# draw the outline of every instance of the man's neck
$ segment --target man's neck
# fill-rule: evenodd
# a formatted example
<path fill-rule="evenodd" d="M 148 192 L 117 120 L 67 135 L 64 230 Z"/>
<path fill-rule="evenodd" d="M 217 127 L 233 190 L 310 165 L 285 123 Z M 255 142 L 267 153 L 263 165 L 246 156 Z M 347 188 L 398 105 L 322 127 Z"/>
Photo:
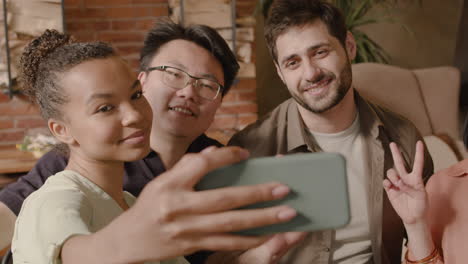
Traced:
<path fill-rule="evenodd" d="M 177 136 L 165 133 L 157 133 L 154 129 L 151 135 L 151 148 L 158 153 L 166 169 L 172 168 L 182 157 L 186 153 L 188 148 L 195 139 L 196 138 L 190 137 Z"/>
<path fill-rule="evenodd" d="M 313 132 L 324 133 L 336 133 L 342 131 L 351 126 L 356 116 L 357 108 L 354 99 L 354 89 L 350 88 L 344 98 L 337 105 L 325 112 L 319 114 L 313 113 L 299 105 L 298 106 L 299 111 L 302 118 L 306 126 L 309 130 Z"/>

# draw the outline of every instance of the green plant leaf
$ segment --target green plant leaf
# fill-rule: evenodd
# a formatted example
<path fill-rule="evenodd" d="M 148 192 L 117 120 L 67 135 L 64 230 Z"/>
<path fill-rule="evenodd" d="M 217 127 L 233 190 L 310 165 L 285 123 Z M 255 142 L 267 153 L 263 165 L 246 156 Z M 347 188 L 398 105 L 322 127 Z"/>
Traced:
<path fill-rule="evenodd" d="M 380 23 L 380 20 L 372 18 L 368 19 L 363 19 L 355 21 L 354 22 L 352 25 L 348 26 L 349 30 L 351 30 L 358 27 L 369 24 L 373 24 Z"/>
<path fill-rule="evenodd" d="M 370 62 L 389 63 L 389 57 L 387 53 L 383 50 L 381 46 L 374 41 L 367 35 L 359 30 L 355 30 L 353 33 L 354 37 L 355 35 L 357 52 L 356 58 L 354 61 L 355 63 L 366 62 Z"/>
<path fill-rule="evenodd" d="M 359 1 L 356 1 L 360 3 L 358 6 L 355 6 L 350 9 L 347 14 L 347 22 L 351 23 L 361 18 L 366 15 L 366 14 L 372 5 L 373 0 L 363 0 Z"/>

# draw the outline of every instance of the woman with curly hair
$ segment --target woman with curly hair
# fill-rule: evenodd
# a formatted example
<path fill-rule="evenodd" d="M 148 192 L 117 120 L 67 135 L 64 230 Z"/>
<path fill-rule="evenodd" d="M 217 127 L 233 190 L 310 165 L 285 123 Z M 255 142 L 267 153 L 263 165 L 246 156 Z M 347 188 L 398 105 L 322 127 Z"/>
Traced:
<path fill-rule="evenodd" d="M 64 171 L 60 172 L 49 178 L 43 186 L 27 198 L 17 219 L 12 246 L 14 263 L 60 263 L 66 261 L 83 235 L 88 235 L 100 230 L 132 205 L 136 198 L 123 190 L 124 162 L 141 159 L 147 155 L 150 149 L 149 136 L 151 127 L 152 113 L 150 106 L 142 94 L 142 89 L 131 70 L 109 45 L 101 42 L 85 43 L 74 42 L 71 37 L 53 30 L 46 30 L 41 36 L 33 40 L 26 48 L 21 58 L 21 80 L 25 91 L 39 106 L 41 113 L 53 135 L 63 143 L 62 150 L 69 152 L 69 161 Z M 162 263 L 188 263 L 182 258 L 176 258 Z"/>

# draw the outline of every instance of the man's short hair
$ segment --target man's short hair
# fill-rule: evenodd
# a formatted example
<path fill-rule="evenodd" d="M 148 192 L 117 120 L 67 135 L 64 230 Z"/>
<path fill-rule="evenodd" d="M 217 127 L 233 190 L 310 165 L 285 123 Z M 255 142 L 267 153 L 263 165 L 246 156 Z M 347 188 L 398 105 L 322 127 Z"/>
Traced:
<path fill-rule="evenodd" d="M 179 24 L 177 24 L 168 19 L 158 19 L 151 30 L 147 34 L 144 41 L 144 45 L 140 54 L 140 70 L 143 71 L 147 68 L 154 57 L 162 46 L 170 41 L 180 39 L 190 41 L 204 48 L 214 56 L 221 63 L 224 76 L 224 88 L 222 92 L 223 97 L 228 92 L 239 70 L 239 65 L 234 54 L 231 50 L 226 42 L 215 29 L 205 25 L 192 25 L 185 27 Z"/>
<path fill-rule="evenodd" d="M 275 0 L 271 6 L 265 24 L 265 39 L 270 52 L 275 62 L 277 62 L 278 58 L 276 46 L 276 41 L 278 37 L 292 27 L 301 26 L 315 22 L 318 19 L 326 25 L 330 34 L 338 39 L 341 44 L 345 47 L 345 45 L 347 30 L 344 17 L 341 11 L 333 5 L 323 0 Z"/>

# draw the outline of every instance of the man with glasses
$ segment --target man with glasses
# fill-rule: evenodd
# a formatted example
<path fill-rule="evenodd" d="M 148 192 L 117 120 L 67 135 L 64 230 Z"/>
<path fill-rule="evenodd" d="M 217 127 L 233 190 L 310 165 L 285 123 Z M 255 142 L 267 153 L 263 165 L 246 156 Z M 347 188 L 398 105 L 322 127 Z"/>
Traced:
<path fill-rule="evenodd" d="M 214 100 L 219 96 L 220 92 L 224 87 L 216 81 L 204 78 L 198 77 L 193 76 L 183 70 L 179 69 L 175 67 L 167 66 L 160 66 L 156 67 L 151 67 L 145 70 L 147 72 L 155 70 L 164 72 L 162 80 L 167 85 L 175 89 L 183 89 L 188 85 L 192 85 L 195 89 L 197 94 L 201 97 L 208 100 Z"/>
<path fill-rule="evenodd" d="M 221 146 L 220 143 L 208 138 L 204 134 L 214 120 L 215 113 L 221 104 L 223 96 L 227 93 L 232 84 L 239 67 L 234 56 L 223 39 L 215 32 L 210 31 L 206 26 L 190 26 L 185 31 L 176 29 L 174 25 L 169 23 L 161 24 L 155 27 L 147 34 L 141 54 L 140 72 L 138 77 L 143 87 L 144 94 L 152 107 L 153 113 L 153 124 L 151 138 L 151 144 L 158 153 L 166 169 L 171 167 L 187 152 L 197 152 L 211 145 Z"/>
<path fill-rule="evenodd" d="M 223 217 L 227 210 L 258 201 L 275 199 L 286 194 L 288 190 L 283 186 L 278 188 L 266 185 L 240 188 L 235 192 L 224 190 L 211 191 L 204 195 L 193 191 L 193 186 L 201 175 L 211 170 L 240 160 L 246 158 L 246 153 L 237 148 L 208 149 L 197 155 L 189 155 L 176 164 L 188 152 L 199 152 L 210 146 L 222 146 L 217 142 L 203 134 L 213 121 L 215 113 L 232 84 L 239 67 L 234 55 L 227 44 L 215 30 L 207 26 L 195 25 L 184 28 L 166 20 L 159 20 L 147 35 L 141 53 L 141 71 L 138 76 L 145 95 L 153 110 L 153 123 L 150 142 L 153 151 L 143 160 L 125 163 L 126 174 L 123 188 L 138 197 L 137 204 L 110 225 L 115 230 L 127 230 L 136 227 L 137 235 L 133 231 L 127 238 L 111 240 L 115 232 L 106 232 L 104 243 L 126 241 L 125 250 L 116 253 L 151 254 L 143 248 L 150 248 L 159 237 L 151 236 L 153 229 L 167 230 L 166 237 L 182 243 L 173 245 L 175 255 L 190 253 L 200 249 L 221 250 L 245 249 L 263 242 L 262 238 L 242 237 L 220 232 L 219 228 L 229 227 L 233 230 L 275 223 L 289 219 L 296 213 L 289 209 L 276 208 L 277 212 L 272 214 L 262 210 L 236 211 L 229 218 Z M 67 158 L 53 151 L 42 157 L 30 172 L 0 192 L 0 227 L 7 230 L 2 236 L 12 233 L 13 223 L 25 198 L 43 184 L 47 177 L 65 169 Z M 258 247 L 232 259 L 238 263 L 269 263 L 300 239 L 300 234 L 287 234 L 277 236 Z M 207 256 L 200 253 L 186 258 L 192 263 L 203 263 Z M 189 204 L 198 201 L 197 206 L 185 209 L 184 204 Z M 163 175 L 152 181 L 159 173 Z M 162 211 L 163 216 L 157 215 Z"/>

